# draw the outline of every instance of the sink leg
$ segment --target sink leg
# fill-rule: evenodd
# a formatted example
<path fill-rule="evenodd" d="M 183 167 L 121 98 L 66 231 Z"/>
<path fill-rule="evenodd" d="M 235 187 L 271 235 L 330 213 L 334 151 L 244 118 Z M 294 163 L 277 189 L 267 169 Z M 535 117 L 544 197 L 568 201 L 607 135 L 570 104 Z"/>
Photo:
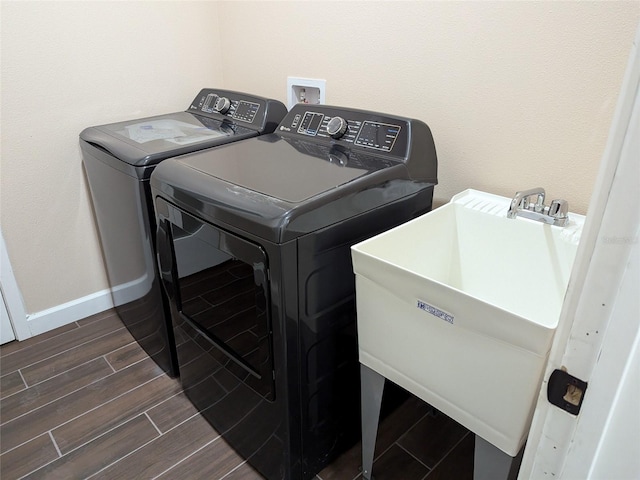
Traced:
<path fill-rule="evenodd" d="M 474 463 L 474 480 L 516 480 L 524 452 L 524 446 L 520 451 L 516 457 L 512 457 L 490 443 L 476 435 L 475 440 Z"/>
<path fill-rule="evenodd" d="M 377 432 L 382 398 L 384 388 L 385 378 L 381 375 L 373 370 L 361 364 L 360 366 L 361 378 L 361 395 L 362 439 L 362 466 L 363 478 L 366 480 L 372 480 L 372 470 Z"/>

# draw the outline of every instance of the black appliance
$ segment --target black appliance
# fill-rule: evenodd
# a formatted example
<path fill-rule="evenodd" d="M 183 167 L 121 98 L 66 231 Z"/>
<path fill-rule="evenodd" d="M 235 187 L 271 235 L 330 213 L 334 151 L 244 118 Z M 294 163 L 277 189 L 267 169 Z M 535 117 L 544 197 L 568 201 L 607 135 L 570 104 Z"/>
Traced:
<path fill-rule="evenodd" d="M 178 374 L 174 338 L 170 323 L 169 304 L 159 284 L 155 254 L 155 218 L 149 183 L 151 173 L 158 163 L 173 156 L 226 144 L 273 131 L 286 114 L 286 108 L 281 102 L 237 92 L 213 89 L 202 89 L 186 111 L 87 128 L 79 134 L 83 162 L 91 193 L 94 213 L 98 229 L 113 302 L 121 319 L 141 346 L 167 373 L 174 376 Z"/>
<path fill-rule="evenodd" d="M 287 115 L 274 133 L 212 150 L 189 154 L 163 162 L 150 177 L 158 224 L 158 258 L 162 281 L 170 299 L 175 335 L 189 339 L 178 347 L 181 381 L 188 397 L 231 446 L 267 479 L 309 479 L 360 437 L 359 369 L 355 315 L 355 285 L 350 256 L 351 245 L 429 211 L 437 178 L 436 152 L 430 128 L 421 121 L 365 111 L 299 103 Z"/>

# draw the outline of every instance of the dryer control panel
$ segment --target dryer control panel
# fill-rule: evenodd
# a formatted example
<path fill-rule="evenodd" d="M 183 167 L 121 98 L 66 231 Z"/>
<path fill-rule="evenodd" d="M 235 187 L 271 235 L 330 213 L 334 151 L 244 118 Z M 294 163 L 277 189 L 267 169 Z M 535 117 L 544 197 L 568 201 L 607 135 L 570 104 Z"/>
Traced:
<path fill-rule="evenodd" d="M 227 121 L 263 131 L 265 125 L 276 123 L 286 114 L 286 107 L 279 101 L 227 90 L 211 89 L 202 89 L 193 101 L 187 111 L 193 114 Z M 269 131 L 273 131 L 272 127 Z"/>
<path fill-rule="evenodd" d="M 296 104 L 282 121 L 274 133 L 284 138 L 294 139 L 299 143 L 307 144 L 307 150 L 313 149 L 313 145 L 334 145 L 348 156 L 350 151 L 364 150 L 371 154 L 384 156 L 420 170 L 420 178 L 426 178 L 436 183 L 437 162 L 434 141 L 429 127 L 422 121 L 403 117 L 370 111 L 323 105 Z"/>
<path fill-rule="evenodd" d="M 409 119 L 372 112 L 319 105 L 309 105 L 299 104 L 294 107 L 280 124 L 276 132 L 284 135 L 291 134 L 303 137 L 342 143 L 346 145 L 366 148 L 393 155 L 403 157 L 407 155 L 410 118 Z"/>

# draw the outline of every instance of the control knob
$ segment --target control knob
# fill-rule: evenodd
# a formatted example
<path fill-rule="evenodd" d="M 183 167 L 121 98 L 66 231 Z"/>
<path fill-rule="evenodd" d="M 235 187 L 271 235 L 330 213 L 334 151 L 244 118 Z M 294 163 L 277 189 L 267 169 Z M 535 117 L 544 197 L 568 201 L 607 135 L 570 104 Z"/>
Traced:
<path fill-rule="evenodd" d="M 327 125 L 327 132 L 332 138 L 337 139 L 343 136 L 347 130 L 348 126 L 347 121 L 341 117 L 338 116 L 331 118 Z"/>
<path fill-rule="evenodd" d="M 214 109 L 219 113 L 224 114 L 228 112 L 231 106 L 231 103 L 229 99 L 225 97 L 219 97 L 216 101 L 214 105 Z"/>

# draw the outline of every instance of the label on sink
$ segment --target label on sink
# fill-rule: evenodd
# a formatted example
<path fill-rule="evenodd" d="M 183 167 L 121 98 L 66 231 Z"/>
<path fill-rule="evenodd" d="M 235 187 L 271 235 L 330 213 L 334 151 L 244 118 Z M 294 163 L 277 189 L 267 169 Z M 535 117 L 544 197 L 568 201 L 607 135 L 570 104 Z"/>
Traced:
<path fill-rule="evenodd" d="M 434 316 L 451 324 L 455 323 L 454 322 L 454 316 L 451 314 L 438 308 L 431 305 L 419 299 L 417 299 L 416 305 L 418 309 L 420 309 Z"/>

